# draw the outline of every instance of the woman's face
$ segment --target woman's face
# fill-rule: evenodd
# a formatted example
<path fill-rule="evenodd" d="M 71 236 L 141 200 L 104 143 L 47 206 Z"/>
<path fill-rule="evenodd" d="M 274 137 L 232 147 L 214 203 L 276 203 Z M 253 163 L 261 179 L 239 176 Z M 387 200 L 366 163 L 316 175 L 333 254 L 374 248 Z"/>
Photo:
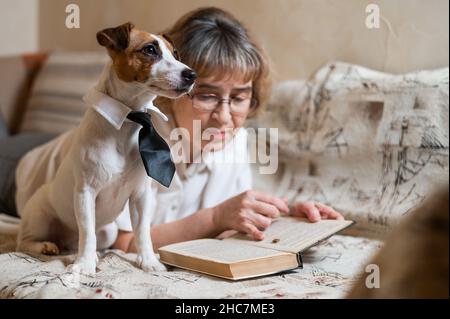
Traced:
<path fill-rule="evenodd" d="M 242 78 L 237 77 L 224 80 L 218 80 L 211 78 L 200 78 L 196 79 L 196 84 L 190 96 L 184 96 L 174 101 L 173 108 L 174 115 L 177 126 L 188 129 L 192 148 L 192 139 L 194 132 L 194 120 L 200 127 L 202 136 L 201 147 L 202 151 L 219 151 L 230 141 L 244 123 L 250 110 L 250 103 L 252 96 L 252 81 L 245 82 Z M 210 106 L 214 105 L 214 101 L 219 102 L 213 110 L 204 108 L 205 104 Z"/>

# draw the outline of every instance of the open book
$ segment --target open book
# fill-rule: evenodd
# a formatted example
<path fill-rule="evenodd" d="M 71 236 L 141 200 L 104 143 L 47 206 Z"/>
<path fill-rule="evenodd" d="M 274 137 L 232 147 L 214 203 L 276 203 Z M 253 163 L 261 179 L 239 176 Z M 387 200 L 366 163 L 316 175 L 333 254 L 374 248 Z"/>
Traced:
<path fill-rule="evenodd" d="M 160 248 L 159 251 L 161 262 L 170 265 L 232 280 L 236 280 L 267 275 L 302 267 L 301 253 L 305 250 L 336 233 L 352 225 L 354 221 L 342 220 L 322 220 L 316 223 L 311 223 L 306 218 L 282 217 L 272 222 L 271 226 L 265 231 L 265 239 L 261 241 L 252 240 L 246 234 L 240 234 L 224 239 L 200 239 L 168 245 Z"/>

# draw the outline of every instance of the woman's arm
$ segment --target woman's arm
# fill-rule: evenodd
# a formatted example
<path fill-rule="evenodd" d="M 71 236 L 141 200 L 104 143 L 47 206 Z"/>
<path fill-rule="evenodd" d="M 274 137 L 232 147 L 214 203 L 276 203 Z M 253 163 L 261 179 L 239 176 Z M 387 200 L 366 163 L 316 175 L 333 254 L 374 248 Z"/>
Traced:
<path fill-rule="evenodd" d="M 220 234 L 221 232 L 215 224 L 213 218 L 214 212 L 214 208 L 206 208 L 200 210 L 193 214 L 179 220 L 163 224 L 153 226 L 151 231 L 152 240 L 155 252 L 160 247 L 170 244 L 185 241 L 203 238 L 213 238 Z"/>
<path fill-rule="evenodd" d="M 288 209 L 287 204 L 282 200 L 264 193 L 253 191 L 246 191 L 236 196 L 235 196 L 212 208 L 202 209 L 193 214 L 182 219 L 164 224 L 152 226 L 151 233 L 153 247 L 156 252 L 158 248 L 166 245 L 179 242 L 202 238 L 213 238 L 227 230 L 234 230 L 246 233 L 256 239 L 260 240 L 264 237 L 263 232 L 271 223 L 272 219 L 277 218 L 281 212 L 287 213 Z M 113 246 L 116 249 L 120 249 L 127 252 L 136 252 L 133 233 L 129 232 L 120 231 L 118 238 Z"/>
<path fill-rule="evenodd" d="M 253 191 L 247 191 L 235 196 L 212 208 L 202 209 L 191 215 L 182 219 L 161 225 L 156 225 L 151 228 L 151 234 L 154 251 L 165 245 L 185 241 L 203 238 L 213 238 L 228 230 L 233 230 L 246 233 L 258 241 L 264 239 L 264 230 L 269 227 L 273 219 L 277 218 L 282 213 L 307 218 L 312 222 L 316 222 L 322 219 L 343 219 L 342 215 L 332 208 L 317 202 L 296 202 L 290 210 L 285 201 L 269 194 Z M 118 238 L 113 247 L 128 252 L 137 252 L 134 243 L 134 237 L 132 232 L 120 231 Z"/>

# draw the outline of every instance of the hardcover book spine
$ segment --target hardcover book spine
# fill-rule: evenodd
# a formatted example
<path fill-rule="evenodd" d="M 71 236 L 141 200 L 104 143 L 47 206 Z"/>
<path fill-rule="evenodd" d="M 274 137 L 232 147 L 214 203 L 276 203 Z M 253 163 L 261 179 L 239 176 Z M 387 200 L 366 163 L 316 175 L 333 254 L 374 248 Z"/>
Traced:
<path fill-rule="evenodd" d="M 298 252 L 296 255 L 297 257 L 297 261 L 299 266 L 297 266 L 301 269 L 303 269 L 303 261 L 302 252 Z"/>

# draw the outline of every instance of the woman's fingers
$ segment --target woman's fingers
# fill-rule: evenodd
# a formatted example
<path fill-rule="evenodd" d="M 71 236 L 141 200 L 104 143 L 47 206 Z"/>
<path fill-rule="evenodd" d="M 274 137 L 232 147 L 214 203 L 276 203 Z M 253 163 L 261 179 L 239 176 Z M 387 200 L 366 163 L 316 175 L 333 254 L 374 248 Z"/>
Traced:
<path fill-rule="evenodd" d="M 281 212 L 289 213 L 289 208 L 287 204 L 287 202 L 282 199 L 275 196 L 270 195 L 266 193 L 256 191 L 252 191 L 251 195 L 258 201 L 273 205 L 274 206 Z"/>
<path fill-rule="evenodd" d="M 251 223 L 243 223 L 241 226 L 241 231 L 249 235 L 254 239 L 258 240 L 262 240 L 264 239 L 264 235 L 262 231 L 258 230 L 256 226 Z"/>
<path fill-rule="evenodd" d="M 323 219 L 327 219 L 332 216 L 331 215 L 333 212 L 333 210 L 329 207 L 325 205 L 316 202 L 312 202 L 319 211 L 322 220 Z"/>
<path fill-rule="evenodd" d="M 294 208 L 293 215 L 299 217 L 307 217 L 309 221 L 314 222 L 321 220 L 321 215 L 319 209 L 315 206 L 313 202 L 306 201 L 308 202 L 299 202 L 294 205 Z"/>
<path fill-rule="evenodd" d="M 263 231 L 269 227 L 272 221 L 272 219 L 264 216 L 255 212 L 249 212 L 247 216 L 248 220 L 250 220 L 258 229 Z"/>
<path fill-rule="evenodd" d="M 240 216 L 235 221 L 233 228 L 245 233 L 257 240 L 261 240 L 265 237 L 263 231 L 269 227 L 273 219 L 278 218 L 281 213 L 289 213 L 289 208 L 287 200 L 264 193 L 251 190 L 243 193 L 238 197 L 240 202 Z M 291 212 L 293 216 L 305 217 L 312 222 L 317 222 L 323 219 L 343 219 L 343 216 L 332 208 L 323 204 L 311 201 L 305 201 L 294 204 Z"/>
<path fill-rule="evenodd" d="M 274 219 L 279 217 L 280 212 L 279 212 L 278 208 L 271 204 L 256 200 L 252 200 L 248 205 L 248 208 L 252 209 L 252 210 L 269 218 L 270 218 Z"/>
<path fill-rule="evenodd" d="M 343 220 L 344 218 L 341 214 L 333 209 L 333 208 L 323 204 L 319 203 L 316 202 L 315 205 L 319 210 L 321 214 L 324 219 L 332 219 Z"/>
<path fill-rule="evenodd" d="M 316 222 L 322 219 L 332 219 L 343 220 L 344 218 L 343 216 L 332 208 L 326 205 L 317 202 L 308 201 L 304 202 L 299 202 L 294 205 L 294 209 L 293 214 L 295 216 L 302 217 L 306 217 L 312 222 Z"/>

